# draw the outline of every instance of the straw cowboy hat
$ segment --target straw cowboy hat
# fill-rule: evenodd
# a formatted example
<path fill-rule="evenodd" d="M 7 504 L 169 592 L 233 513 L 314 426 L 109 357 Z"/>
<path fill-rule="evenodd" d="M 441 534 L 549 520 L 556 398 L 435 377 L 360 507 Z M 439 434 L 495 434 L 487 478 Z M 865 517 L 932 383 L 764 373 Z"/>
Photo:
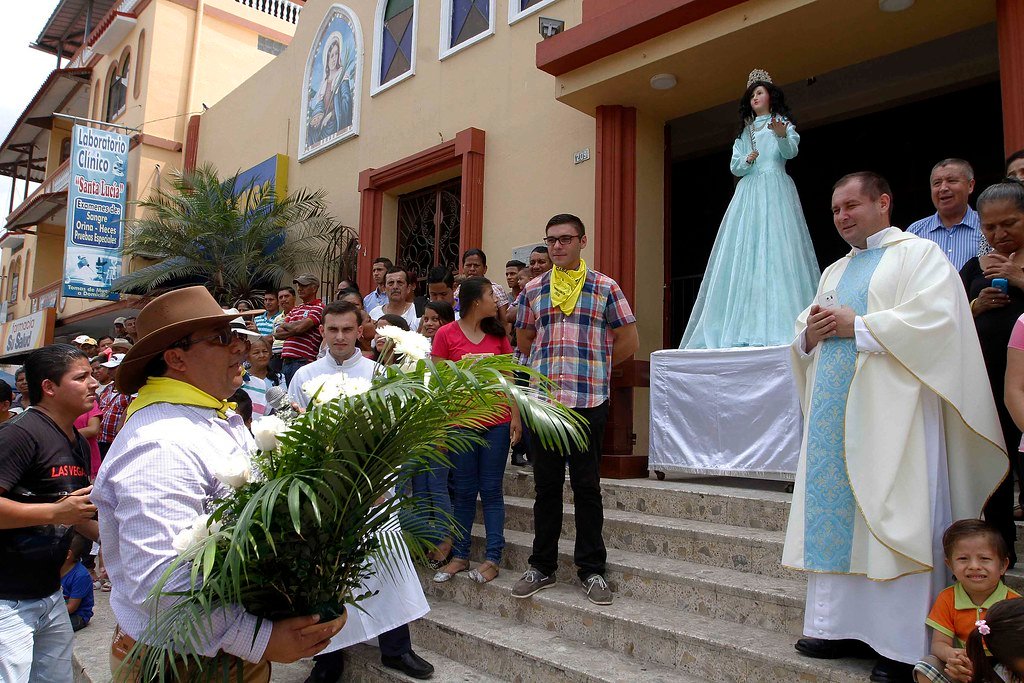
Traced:
<path fill-rule="evenodd" d="M 193 286 L 168 292 L 154 299 L 143 308 L 137 319 L 138 340 L 124 356 L 117 370 L 115 381 L 118 391 L 124 394 L 135 394 L 147 380 L 146 368 L 150 361 L 175 343 L 197 330 L 219 323 L 227 324 L 239 317 L 249 317 L 261 314 L 265 310 L 253 310 L 240 313 L 236 311 L 225 312 L 204 286 Z"/>

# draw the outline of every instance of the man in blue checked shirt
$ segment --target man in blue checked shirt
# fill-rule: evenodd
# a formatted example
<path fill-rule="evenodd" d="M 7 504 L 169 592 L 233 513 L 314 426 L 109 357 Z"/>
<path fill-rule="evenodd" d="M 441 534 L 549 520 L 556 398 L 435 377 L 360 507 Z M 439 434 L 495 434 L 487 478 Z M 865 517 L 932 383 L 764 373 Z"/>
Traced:
<path fill-rule="evenodd" d="M 978 214 L 968 205 L 968 200 L 975 187 L 974 171 L 970 164 L 963 159 L 949 158 L 938 162 L 933 168 L 930 175 L 931 197 L 937 213 L 911 224 L 907 232 L 935 242 L 958 271 L 971 258 L 991 251 L 981 232 Z"/>

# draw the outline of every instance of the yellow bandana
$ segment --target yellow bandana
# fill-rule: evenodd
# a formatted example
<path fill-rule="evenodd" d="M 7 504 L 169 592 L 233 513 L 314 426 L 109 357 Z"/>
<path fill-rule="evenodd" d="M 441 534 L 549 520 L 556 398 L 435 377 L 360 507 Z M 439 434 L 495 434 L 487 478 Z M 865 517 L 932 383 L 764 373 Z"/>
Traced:
<path fill-rule="evenodd" d="M 167 377 L 149 377 L 132 402 L 126 412 L 126 420 L 139 410 L 152 404 L 165 403 L 196 406 L 215 409 L 222 420 L 227 418 L 226 410 L 235 410 L 236 403 L 219 400 L 188 383 Z"/>
<path fill-rule="evenodd" d="M 581 259 L 578 268 L 574 270 L 565 269 L 555 266 L 552 271 L 551 280 L 551 301 L 553 306 L 560 309 L 567 316 L 571 315 L 574 311 L 586 280 L 587 268 L 585 261 Z"/>

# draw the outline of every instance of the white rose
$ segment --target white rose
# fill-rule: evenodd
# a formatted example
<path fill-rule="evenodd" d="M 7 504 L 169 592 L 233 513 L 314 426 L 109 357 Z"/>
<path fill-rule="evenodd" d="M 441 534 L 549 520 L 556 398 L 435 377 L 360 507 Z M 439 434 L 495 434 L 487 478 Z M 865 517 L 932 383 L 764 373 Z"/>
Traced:
<path fill-rule="evenodd" d="M 352 377 L 342 376 L 345 378 L 340 383 L 341 396 L 352 397 L 367 393 L 372 387 L 372 383 L 369 379 L 358 377 Z"/>
<path fill-rule="evenodd" d="M 277 449 L 279 445 L 279 438 L 287 429 L 286 423 L 279 417 L 275 415 L 265 416 L 253 422 L 251 428 L 252 434 L 259 448 L 265 451 L 272 451 Z"/>
<path fill-rule="evenodd" d="M 391 339 L 397 343 L 402 336 L 407 332 L 394 325 L 387 325 L 376 330 L 376 335 L 389 339 Z"/>
<path fill-rule="evenodd" d="M 403 356 L 406 363 L 415 363 L 415 361 L 424 360 L 430 356 L 431 348 L 431 341 L 424 336 L 416 332 L 402 330 L 400 335 L 396 340 L 395 347 L 395 351 Z"/>
<path fill-rule="evenodd" d="M 193 531 L 190 525 L 175 535 L 172 544 L 173 549 L 180 555 L 184 554 L 192 544 L 193 538 Z"/>
<path fill-rule="evenodd" d="M 324 403 L 338 398 L 341 394 L 339 379 L 336 375 L 322 375 L 305 382 L 302 386 L 303 392 L 311 399 L 316 396 L 316 403 Z"/>
<path fill-rule="evenodd" d="M 172 541 L 172 547 L 179 555 L 184 554 L 190 547 L 201 542 L 210 536 L 210 534 L 219 532 L 222 526 L 221 522 L 215 522 L 211 524 L 209 520 L 210 514 L 201 514 L 194 519 L 191 524 L 183 529 L 176 535 Z"/>
<path fill-rule="evenodd" d="M 232 488 L 239 488 L 252 480 L 251 463 L 247 454 L 240 451 L 233 451 L 220 455 L 211 462 L 211 469 L 219 481 Z"/>

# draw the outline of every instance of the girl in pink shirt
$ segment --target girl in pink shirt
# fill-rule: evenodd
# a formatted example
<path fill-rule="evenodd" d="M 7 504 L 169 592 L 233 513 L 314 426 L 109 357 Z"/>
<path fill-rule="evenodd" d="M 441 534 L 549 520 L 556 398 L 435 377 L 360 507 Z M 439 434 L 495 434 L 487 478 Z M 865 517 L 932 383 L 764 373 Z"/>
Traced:
<path fill-rule="evenodd" d="M 434 581 L 443 582 L 469 567 L 470 534 L 478 495 L 481 501 L 486 532 L 486 560 L 470 573 L 471 578 L 480 583 L 491 581 L 497 576 L 504 544 L 503 528 L 505 514 L 502 487 L 504 472 L 510 446 L 519 440 L 522 430 L 518 411 L 513 408 L 492 424 L 486 426 L 479 435 L 485 441 L 464 452 L 451 453 L 451 459 L 455 468 L 454 514 L 458 539 L 454 545 L 452 561 L 435 575 Z M 504 328 L 497 318 L 498 308 L 490 281 L 480 277 L 471 277 L 462 283 L 460 293 L 461 319 L 443 326 L 434 335 L 432 353 L 434 359 L 458 361 L 466 357 L 512 354 L 512 350 Z"/>

